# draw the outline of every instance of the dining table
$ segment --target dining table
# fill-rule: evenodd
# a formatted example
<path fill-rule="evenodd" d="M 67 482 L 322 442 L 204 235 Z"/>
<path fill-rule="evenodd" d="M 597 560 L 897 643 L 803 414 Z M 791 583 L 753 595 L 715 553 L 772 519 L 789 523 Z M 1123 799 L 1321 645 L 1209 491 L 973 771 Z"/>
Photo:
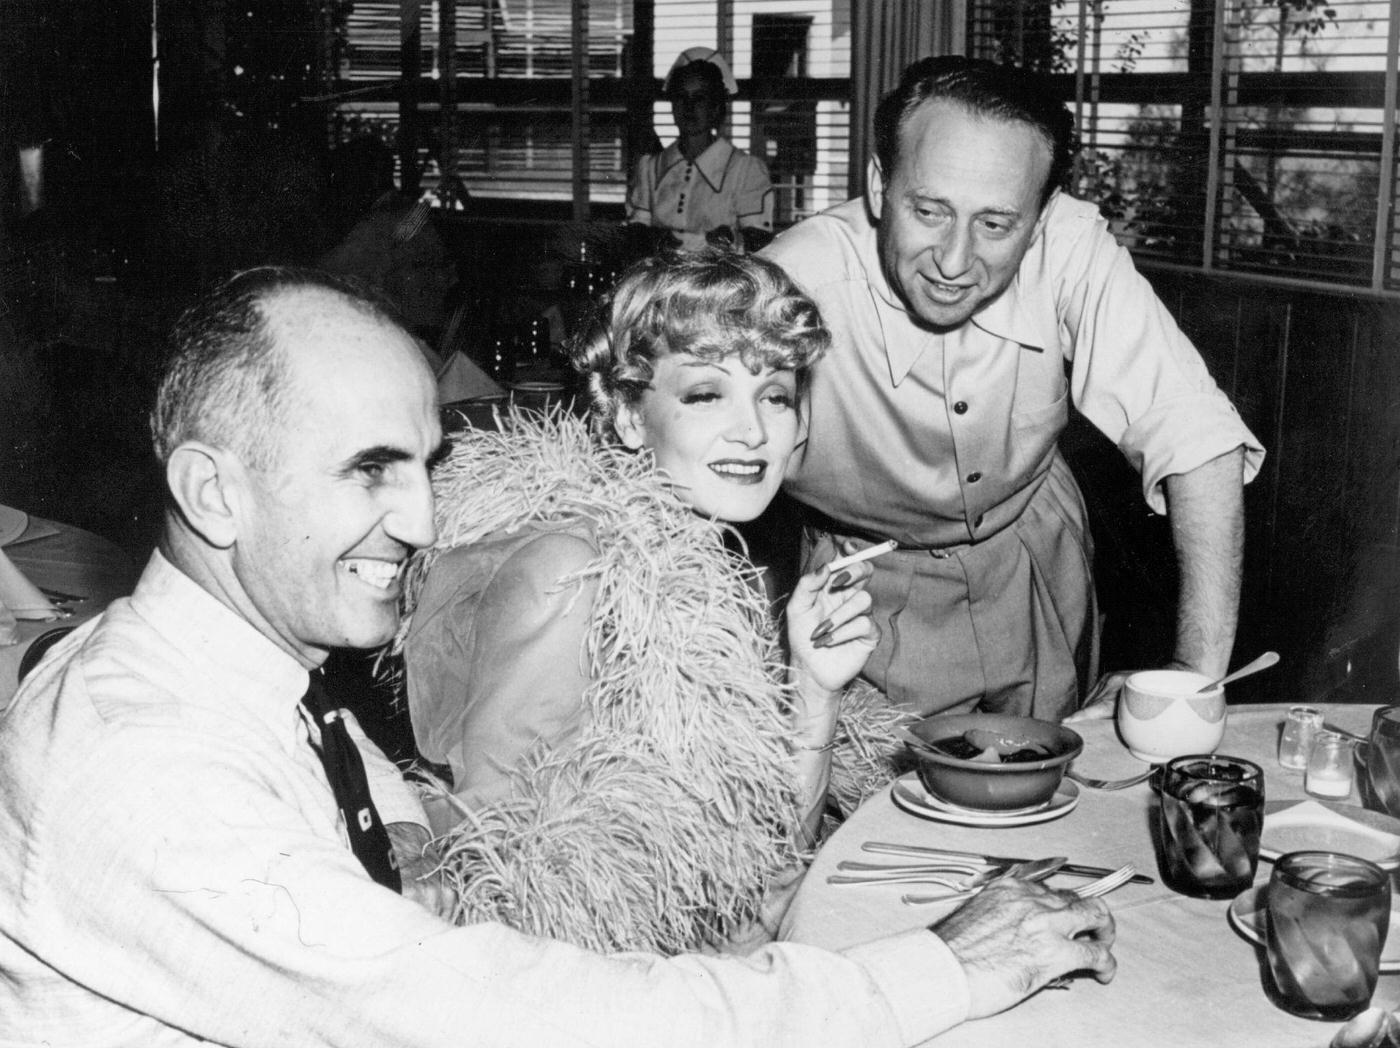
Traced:
<path fill-rule="evenodd" d="M 39 589 L 73 599 L 59 602 L 64 610 L 61 617 L 46 621 L 26 620 L 18 621 L 18 643 L 0 646 L 0 710 L 4 710 L 17 688 L 20 663 L 32 642 L 52 629 L 79 625 L 98 615 L 112 600 L 132 592 L 140 571 L 126 551 L 111 541 L 86 529 L 30 515 L 24 531 L 3 546 L 4 554 Z"/>
<path fill-rule="evenodd" d="M 1041 1048 L 1325 1048 L 1340 1024 L 1295 1017 L 1270 1001 L 1265 950 L 1239 932 L 1229 918 L 1230 900 L 1207 900 L 1180 895 L 1161 883 L 1154 842 L 1155 792 L 1150 780 L 1115 792 L 1078 785 L 1061 789 L 1074 797 L 1056 817 L 1017 825 L 966 825 L 967 819 L 951 822 L 935 807 L 895 804 L 893 791 L 902 787 L 901 800 L 918 795 L 917 779 L 904 778 L 868 798 L 822 845 L 785 915 L 779 938 L 836 950 L 935 922 L 960 903 L 908 904 L 903 895 L 939 892 L 933 885 L 828 883 L 841 862 L 910 863 L 918 860 L 864 850 L 869 841 L 915 845 L 1010 857 L 1064 856 L 1074 863 L 1113 868 L 1130 862 L 1153 883 L 1124 885 L 1105 898 L 1115 918 L 1117 975 L 1105 985 L 1082 973 L 1063 988 L 1046 988 L 999 1015 L 969 1021 L 929 1042 L 943 1048 L 1035 1045 Z M 1264 769 L 1266 811 L 1307 799 L 1303 772 L 1282 767 L 1276 755 L 1287 704 L 1229 707 L 1224 738 L 1216 752 L 1245 757 Z M 1149 767 L 1128 753 L 1111 718 L 1071 724 L 1085 743 L 1072 768 L 1086 777 L 1112 781 Z M 1327 724 L 1365 735 L 1375 705 L 1320 704 Z M 1393 1009 L 1400 1005 L 1400 974 L 1382 974 L 1372 1003 Z M 1087 883 L 1081 878 L 1058 874 L 1046 883 L 1061 889 Z M 1254 885 L 1267 884 L 1272 864 L 1261 858 Z M 1350 796 L 1332 801 L 1360 806 L 1355 784 Z"/>

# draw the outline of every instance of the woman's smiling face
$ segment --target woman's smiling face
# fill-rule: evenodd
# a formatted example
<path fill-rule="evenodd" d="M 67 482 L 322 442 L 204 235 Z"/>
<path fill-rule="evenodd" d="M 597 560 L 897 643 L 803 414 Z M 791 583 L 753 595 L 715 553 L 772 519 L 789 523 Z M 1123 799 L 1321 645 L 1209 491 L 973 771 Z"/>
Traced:
<path fill-rule="evenodd" d="M 754 375 L 736 354 L 714 362 L 681 352 L 661 355 L 655 362 L 653 379 L 636 404 L 620 406 L 614 428 L 630 449 L 651 448 L 657 463 L 697 513 L 737 524 L 754 519 L 768 507 L 782 481 L 789 460 L 802 434 L 797 407 L 797 378 L 794 370 L 765 368 Z"/>

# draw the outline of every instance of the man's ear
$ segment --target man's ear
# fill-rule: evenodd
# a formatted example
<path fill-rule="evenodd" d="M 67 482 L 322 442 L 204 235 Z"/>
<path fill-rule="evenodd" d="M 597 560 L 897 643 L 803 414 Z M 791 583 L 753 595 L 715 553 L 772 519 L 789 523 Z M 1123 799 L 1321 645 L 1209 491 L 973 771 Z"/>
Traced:
<path fill-rule="evenodd" d="M 878 159 L 872 156 L 867 164 L 866 187 L 866 196 L 867 206 L 874 221 L 880 221 L 883 206 L 884 186 L 882 172 Z"/>
<path fill-rule="evenodd" d="M 623 444 L 631 450 L 638 451 L 645 445 L 645 429 L 640 417 L 640 413 L 636 405 L 623 404 L 618 407 L 614 424 L 614 428 Z"/>
<path fill-rule="evenodd" d="M 172 497 L 188 525 L 212 546 L 222 549 L 231 547 L 237 537 L 237 507 L 241 492 L 239 488 L 244 472 L 241 462 L 225 450 L 198 441 L 189 441 L 176 448 L 166 464 L 166 481 Z"/>

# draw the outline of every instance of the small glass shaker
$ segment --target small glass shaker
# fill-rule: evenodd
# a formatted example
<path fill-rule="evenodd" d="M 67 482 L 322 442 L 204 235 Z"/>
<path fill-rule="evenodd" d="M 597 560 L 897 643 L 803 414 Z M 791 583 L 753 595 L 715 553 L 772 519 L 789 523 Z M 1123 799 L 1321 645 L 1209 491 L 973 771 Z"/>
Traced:
<path fill-rule="evenodd" d="M 1301 771 L 1306 768 L 1311 747 L 1315 736 L 1322 728 L 1323 718 L 1321 711 L 1307 706 L 1293 706 L 1288 712 L 1280 739 L 1278 759 L 1281 766 Z"/>
<path fill-rule="evenodd" d="M 1352 742 L 1344 736 L 1334 732 L 1324 730 L 1315 735 L 1309 755 L 1305 779 L 1305 790 L 1312 795 L 1329 799 L 1347 798 L 1351 793 L 1353 776 Z"/>

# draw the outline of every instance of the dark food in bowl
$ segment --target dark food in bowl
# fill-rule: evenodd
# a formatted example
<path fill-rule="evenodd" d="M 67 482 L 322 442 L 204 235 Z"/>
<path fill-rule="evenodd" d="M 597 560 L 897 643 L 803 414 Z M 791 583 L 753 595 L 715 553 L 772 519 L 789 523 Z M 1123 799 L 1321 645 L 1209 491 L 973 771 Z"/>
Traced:
<path fill-rule="evenodd" d="M 910 744 L 909 751 L 916 761 L 919 780 L 931 796 L 960 807 L 989 812 L 1005 812 L 1048 804 L 1059 786 L 1067 766 L 1082 751 L 1083 741 L 1075 731 L 1062 725 L 1038 719 L 997 714 L 942 714 L 925 718 L 908 729 L 922 744 Z"/>
<path fill-rule="evenodd" d="M 928 743 L 931 747 L 956 758 L 967 760 L 979 760 L 989 763 L 1021 763 L 1046 759 L 1055 756 L 1049 748 L 1038 746 L 1026 746 L 1003 753 L 995 744 L 989 746 L 979 745 L 972 741 L 973 731 L 963 735 Z"/>

